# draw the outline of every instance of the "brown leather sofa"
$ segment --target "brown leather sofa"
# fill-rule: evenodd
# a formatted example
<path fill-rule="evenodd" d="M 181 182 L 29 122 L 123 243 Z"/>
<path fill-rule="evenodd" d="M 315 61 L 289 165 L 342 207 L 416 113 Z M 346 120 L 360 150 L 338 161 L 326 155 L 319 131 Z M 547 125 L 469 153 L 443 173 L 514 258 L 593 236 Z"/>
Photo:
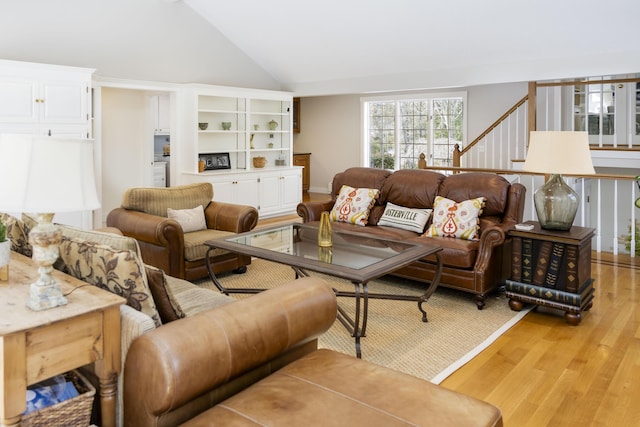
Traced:
<path fill-rule="evenodd" d="M 213 201 L 214 192 L 211 183 L 197 183 L 188 185 L 165 188 L 131 188 L 125 192 L 121 207 L 113 210 L 107 216 L 107 226 L 117 228 L 126 236 L 134 237 L 138 242 L 144 262 L 163 270 L 167 275 L 191 281 L 208 276 L 205 257 L 208 247 L 203 243 L 207 240 L 252 230 L 256 226 L 258 219 L 258 212 L 254 207 Z M 203 205 L 207 229 L 185 233 L 180 225 L 175 220 L 167 218 L 167 208 L 179 210 L 192 208 Z M 221 250 L 215 250 L 210 254 L 213 273 L 228 271 L 244 272 L 251 261 L 250 257 L 236 254 Z"/>
<path fill-rule="evenodd" d="M 355 167 L 335 175 L 332 185 L 332 200 L 327 202 L 304 202 L 298 205 L 297 212 L 305 223 L 319 221 L 321 212 L 331 210 L 343 184 L 358 188 L 375 188 L 380 190 L 379 196 L 370 213 L 368 223 L 365 227 L 339 222 L 332 223 L 333 228 L 372 234 L 398 240 L 406 240 L 428 244 L 436 244 L 444 248 L 440 253 L 443 265 L 440 285 L 474 294 L 479 309 L 484 308 L 487 295 L 499 286 L 509 277 L 509 270 L 511 242 L 506 232 L 523 219 L 525 187 L 517 182 L 512 184 L 498 174 L 484 173 L 461 173 L 448 176 L 430 170 L 401 170 L 393 172 L 379 169 Z M 433 208 L 434 200 L 437 195 L 459 202 L 483 196 L 487 199 L 480 219 L 479 240 L 470 241 L 447 237 L 423 237 L 419 233 L 377 224 L 382 215 L 387 202 L 410 208 Z M 396 271 L 392 275 L 430 282 L 435 276 L 435 258 L 428 257 Z"/>
<path fill-rule="evenodd" d="M 498 407 L 417 378 L 334 351 L 317 349 L 317 338 L 335 322 L 337 307 L 335 292 L 321 278 L 303 278 L 277 288 L 189 317 L 172 322 L 137 338 L 129 350 L 124 370 L 124 423 L 125 427 L 200 426 L 451 426 L 502 426 L 502 416 Z"/>

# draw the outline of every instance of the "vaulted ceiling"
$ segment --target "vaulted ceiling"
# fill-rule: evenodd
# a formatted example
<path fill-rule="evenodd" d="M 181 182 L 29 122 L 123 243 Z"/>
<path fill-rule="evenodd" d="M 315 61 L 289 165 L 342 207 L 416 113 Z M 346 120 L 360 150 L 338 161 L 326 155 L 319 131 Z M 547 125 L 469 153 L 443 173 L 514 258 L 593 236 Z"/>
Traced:
<path fill-rule="evenodd" d="M 96 68 L 96 75 L 103 77 L 183 83 L 192 82 L 293 91 L 299 95 L 343 94 L 460 86 L 602 75 L 640 72 L 640 48 L 637 18 L 640 14 L 640 2 L 636 0 L 538 0 L 527 2 L 516 0 L 317 0 L 67 0 L 0 0 L 0 59 L 6 59 Z"/>

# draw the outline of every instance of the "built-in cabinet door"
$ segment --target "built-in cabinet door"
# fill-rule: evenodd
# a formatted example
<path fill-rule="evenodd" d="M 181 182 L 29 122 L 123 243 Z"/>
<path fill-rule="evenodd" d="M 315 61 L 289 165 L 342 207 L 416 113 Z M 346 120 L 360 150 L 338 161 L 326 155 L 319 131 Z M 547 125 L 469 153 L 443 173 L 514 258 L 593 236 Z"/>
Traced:
<path fill-rule="evenodd" d="M 271 174 L 263 174 L 260 178 L 260 199 L 259 212 L 261 216 L 271 213 L 280 209 L 281 179 L 281 175 L 276 173 Z"/>
<path fill-rule="evenodd" d="M 44 123 L 49 124 L 56 123 L 79 124 L 86 123 L 89 119 L 89 83 L 84 81 L 47 81 L 23 80 L 0 77 L 0 122 L 9 123 Z"/>
<path fill-rule="evenodd" d="M 294 169 L 290 170 L 285 170 L 261 175 L 260 182 L 260 207 L 259 211 L 261 216 L 268 215 L 278 212 L 295 210 L 297 206 L 301 201 L 301 173 L 300 169 Z"/>
<path fill-rule="evenodd" d="M 38 86 L 36 81 L 19 79 L 5 78 L 0 77 L 0 122 L 7 123 L 12 123 L 35 122 L 38 120 L 38 110 L 39 104 L 35 101 L 38 99 L 37 90 Z"/>
<path fill-rule="evenodd" d="M 151 97 L 151 109 L 153 120 L 154 133 L 159 134 L 170 134 L 170 99 L 169 95 L 156 95 Z"/>
<path fill-rule="evenodd" d="M 89 102 L 88 83 L 84 82 L 49 81 L 41 82 L 39 99 L 40 109 L 40 116 L 39 121 L 42 123 L 86 123 L 89 118 L 88 106 Z"/>

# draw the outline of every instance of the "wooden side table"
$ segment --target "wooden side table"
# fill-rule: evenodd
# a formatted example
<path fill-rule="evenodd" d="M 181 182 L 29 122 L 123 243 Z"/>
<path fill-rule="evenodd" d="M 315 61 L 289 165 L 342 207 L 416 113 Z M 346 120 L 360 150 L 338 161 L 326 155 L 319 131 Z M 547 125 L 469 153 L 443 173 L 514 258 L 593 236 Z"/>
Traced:
<path fill-rule="evenodd" d="M 565 311 L 565 320 L 572 325 L 578 325 L 582 319 L 582 312 L 589 310 L 593 306 L 594 290 L 591 275 L 591 241 L 596 229 L 574 226 L 568 231 L 543 230 L 537 222 L 529 221 L 534 227 L 531 231 L 509 230 L 512 241 L 511 277 L 505 285 L 510 307 L 519 312 L 523 307 L 523 303 L 531 303 L 541 306 L 545 306 Z"/>
<path fill-rule="evenodd" d="M 120 305 L 126 303 L 124 299 L 58 271 L 53 272 L 68 300 L 68 305 L 42 311 L 32 311 L 25 306 L 29 292 L 29 286 L 38 276 L 37 267 L 31 259 L 12 251 L 10 265 L 9 280 L 0 284 L 0 366 L 2 373 L 0 380 L 0 421 L 6 426 L 20 426 L 22 414 L 26 408 L 26 390 L 27 386 L 93 362 L 100 382 L 100 393 L 102 416 L 102 426 L 116 426 L 116 397 L 117 377 L 120 370 Z"/>

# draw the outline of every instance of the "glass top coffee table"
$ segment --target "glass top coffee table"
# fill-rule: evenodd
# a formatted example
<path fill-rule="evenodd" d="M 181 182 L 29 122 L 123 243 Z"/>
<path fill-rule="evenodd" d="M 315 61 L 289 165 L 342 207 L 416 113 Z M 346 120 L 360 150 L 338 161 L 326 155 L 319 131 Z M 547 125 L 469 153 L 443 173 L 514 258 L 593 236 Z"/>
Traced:
<path fill-rule="evenodd" d="M 422 305 L 428 300 L 438 286 L 441 274 L 442 266 L 439 254 L 441 247 L 386 239 L 365 233 L 341 231 L 333 231 L 333 245 L 327 248 L 319 247 L 317 242 L 318 228 L 307 224 L 294 223 L 255 230 L 225 238 L 210 240 L 204 243 L 209 247 L 206 258 L 208 272 L 212 281 L 223 294 L 241 293 L 257 293 L 265 289 L 245 288 L 227 288 L 222 285 L 211 269 L 209 251 L 218 248 L 291 266 L 296 273 L 296 277 L 307 276 L 309 271 L 325 274 L 351 281 L 354 285 L 354 292 L 336 291 L 338 297 L 355 297 L 355 312 L 353 320 L 340 306 L 338 310 L 338 319 L 355 338 L 356 356 L 361 357 L 360 339 L 366 332 L 369 298 L 418 301 L 418 309 L 422 312 L 422 321 L 427 322 L 427 314 Z M 437 269 L 434 279 L 420 296 L 396 294 L 369 293 L 367 283 L 371 281 L 430 255 L 434 255 L 437 261 Z"/>

